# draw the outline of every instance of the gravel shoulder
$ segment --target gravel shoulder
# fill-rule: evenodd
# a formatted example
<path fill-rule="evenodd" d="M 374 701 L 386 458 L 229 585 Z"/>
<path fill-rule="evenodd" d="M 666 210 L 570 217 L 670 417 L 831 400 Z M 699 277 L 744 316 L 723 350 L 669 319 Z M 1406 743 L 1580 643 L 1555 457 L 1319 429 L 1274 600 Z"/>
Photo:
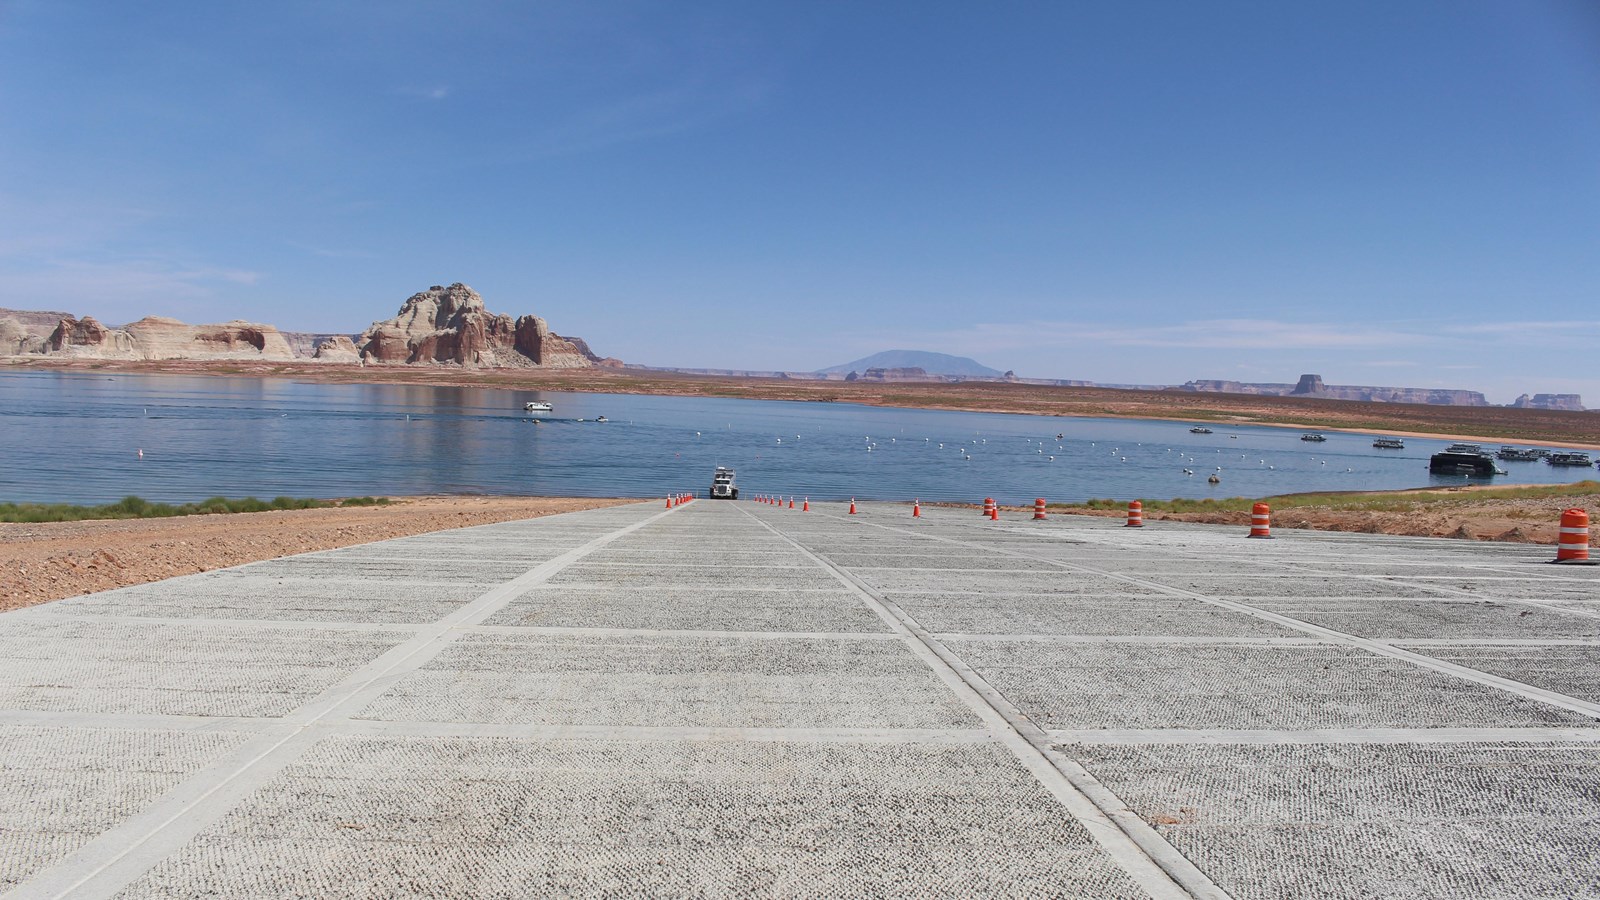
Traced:
<path fill-rule="evenodd" d="M 399 500 L 387 506 L 310 509 L 153 519 L 102 520 L 56 523 L 0 523 L 0 610 L 14 609 L 78 595 L 285 556 L 453 528 L 502 522 L 636 502 L 620 499 L 516 497 L 421 497 Z"/>

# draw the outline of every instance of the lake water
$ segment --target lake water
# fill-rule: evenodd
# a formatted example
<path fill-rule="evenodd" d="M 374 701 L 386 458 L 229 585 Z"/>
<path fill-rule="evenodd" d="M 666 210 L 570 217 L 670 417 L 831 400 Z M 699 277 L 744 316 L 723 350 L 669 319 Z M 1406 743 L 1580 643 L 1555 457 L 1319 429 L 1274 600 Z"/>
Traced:
<path fill-rule="evenodd" d="M 1371 435 L 1328 432 L 1325 444 L 1302 442 L 1299 432 L 1280 428 L 1213 425 L 1214 435 L 1189 434 L 1190 423 L 873 408 L 849 404 L 639 396 L 394 385 L 333 385 L 274 379 L 41 372 L 0 373 L 0 501 L 102 503 L 132 495 L 179 503 L 215 495 L 321 497 L 439 493 L 655 497 L 671 491 L 706 491 L 715 465 L 735 466 L 742 497 L 763 493 L 818 499 L 977 500 L 990 495 L 1009 505 L 1056 500 L 1258 496 L 1305 491 L 1387 489 L 1466 483 L 1467 479 L 1429 476 L 1426 459 L 1449 442 L 1407 438 L 1405 451 L 1374 450 Z M 1502 483 L 1563 483 L 1597 476 L 1594 469 L 1560 469 L 1546 464 L 1505 462 Z M 538 417 L 521 411 L 525 400 L 550 401 L 556 410 Z"/>

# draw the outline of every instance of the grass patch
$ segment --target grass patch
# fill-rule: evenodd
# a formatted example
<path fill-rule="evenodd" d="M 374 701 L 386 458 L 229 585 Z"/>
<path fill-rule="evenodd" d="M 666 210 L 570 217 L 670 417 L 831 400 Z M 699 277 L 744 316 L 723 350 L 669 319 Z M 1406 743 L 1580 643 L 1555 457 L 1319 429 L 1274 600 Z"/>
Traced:
<path fill-rule="evenodd" d="M 242 513 L 349 506 L 383 506 L 392 502 L 389 498 L 360 497 L 347 499 L 341 502 L 279 496 L 267 502 L 254 497 L 234 499 L 218 496 L 191 503 L 178 505 L 151 502 L 137 496 L 128 496 L 114 503 L 95 506 L 60 504 L 0 503 L 0 522 L 27 523 L 62 522 L 87 520 L 165 518 L 194 515 Z"/>
<path fill-rule="evenodd" d="M 1457 489 L 1426 489 L 1386 492 L 1344 492 L 1306 493 L 1253 498 L 1140 500 L 1145 511 L 1175 513 L 1248 512 L 1255 502 L 1266 502 L 1275 510 L 1310 507 L 1339 511 L 1404 512 L 1455 506 L 1469 506 L 1491 500 L 1533 500 L 1555 498 L 1600 497 L 1600 481 L 1587 480 L 1569 484 L 1476 489 L 1468 491 Z M 1109 499 L 1091 499 L 1081 503 L 1050 504 L 1065 509 L 1124 510 L 1128 501 Z"/>

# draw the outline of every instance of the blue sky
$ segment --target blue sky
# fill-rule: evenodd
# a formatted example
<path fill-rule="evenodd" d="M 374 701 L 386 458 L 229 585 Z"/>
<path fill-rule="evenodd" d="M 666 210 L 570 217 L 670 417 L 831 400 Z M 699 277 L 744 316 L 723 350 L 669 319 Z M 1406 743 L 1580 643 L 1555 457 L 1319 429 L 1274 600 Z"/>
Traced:
<path fill-rule="evenodd" d="M 145 3 L 0 0 L 0 306 L 91 314 L 116 325 L 150 313 L 203 323 L 244 317 L 290 330 L 359 331 L 429 284 L 466 281 L 498 312 L 538 314 L 604 353 L 646 365 L 809 370 L 895 347 L 946 351 L 1029 376 L 1150 384 L 1209 377 L 1281 382 L 1315 371 L 1331 383 L 1462 387 L 1505 403 L 1521 392 L 1579 392 L 1600 403 L 1600 8 L 1586 0 L 1496 2 L 862 4 L 389 2 Z"/>

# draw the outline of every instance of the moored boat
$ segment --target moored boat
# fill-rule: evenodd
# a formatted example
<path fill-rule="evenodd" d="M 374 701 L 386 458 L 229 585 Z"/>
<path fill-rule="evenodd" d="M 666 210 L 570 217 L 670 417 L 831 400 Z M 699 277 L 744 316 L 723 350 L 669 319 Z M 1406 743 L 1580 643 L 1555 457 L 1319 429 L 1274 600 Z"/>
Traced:
<path fill-rule="evenodd" d="M 1481 450 L 1477 444 L 1452 444 L 1443 452 L 1434 454 L 1430 457 L 1429 472 L 1436 474 L 1478 476 L 1486 477 L 1505 473 L 1496 467 L 1492 458 Z"/>
<path fill-rule="evenodd" d="M 1405 449 L 1405 445 L 1403 439 L 1393 438 L 1379 438 L 1374 440 L 1372 445 L 1374 448 L 1387 449 Z"/>
<path fill-rule="evenodd" d="M 1588 467 L 1595 465 L 1587 452 L 1560 452 L 1554 453 L 1547 457 L 1546 462 L 1553 466 Z"/>
<path fill-rule="evenodd" d="M 553 405 L 549 403 L 537 401 L 529 401 L 524 404 L 525 411 L 532 412 L 544 412 L 553 411 Z"/>
<path fill-rule="evenodd" d="M 1190 433 L 1201 434 L 1209 434 L 1213 433 L 1213 430 L 1202 426 L 1197 426 L 1189 429 Z"/>
<path fill-rule="evenodd" d="M 1323 442 L 1327 440 L 1325 436 L 1319 433 L 1313 432 L 1309 432 L 1301 435 L 1301 441 L 1318 442 Z"/>
<path fill-rule="evenodd" d="M 1549 451 L 1536 449 L 1527 449 L 1514 447 L 1506 445 L 1499 448 L 1495 455 L 1498 459 L 1508 461 L 1535 461 L 1550 456 Z"/>

